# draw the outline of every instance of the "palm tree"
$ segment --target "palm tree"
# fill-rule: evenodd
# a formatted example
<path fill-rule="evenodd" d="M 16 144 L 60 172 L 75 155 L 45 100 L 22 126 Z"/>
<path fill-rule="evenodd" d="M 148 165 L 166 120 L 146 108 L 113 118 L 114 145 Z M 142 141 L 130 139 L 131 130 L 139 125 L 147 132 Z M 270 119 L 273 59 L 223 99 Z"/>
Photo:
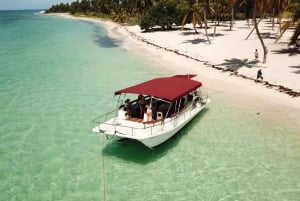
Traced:
<path fill-rule="evenodd" d="M 73 14 L 77 13 L 81 11 L 80 8 L 80 4 L 78 0 L 73 2 L 72 2 L 70 6 L 70 10 L 71 14 Z"/>
<path fill-rule="evenodd" d="M 100 0 L 91 0 L 91 7 L 93 12 L 98 13 L 101 11 L 100 8 L 100 4 L 101 6 Z"/>
<path fill-rule="evenodd" d="M 196 28 L 196 26 L 198 23 L 201 27 L 202 25 L 202 19 L 201 14 L 198 9 L 194 4 L 194 2 L 189 2 L 188 8 L 183 8 L 182 11 L 184 14 L 183 18 L 181 22 L 181 26 L 183 30 L 184 25 L 186 25 L 188 23 L 192 23 L 195 31 L 195 33 L 199 33 L 198 32 Z"/>
<path fill-rule="evenodd" d="M 137 9 L 139 15 L 142 15 L 154 5 L 154 4 L 153 0 L 136 0 L 135 4 L 135 8 Z"/>
<path fill-rule="evenodd" d="M 254 6 L 253 14 L 254 24 L 256 31 L 256 33 L 261 43 L 263 49 L 264 55 L 263 59 L 263 63 L 266 63 L 267 55 L 268 51 L 266 46 L 265 45 L 263 40 L 259 31 L 258 25 L 256 19 L 256 10 L 262 14 L 263 11 L 264 13 L 264 1 L 262 0 L 253 0 L 256 1 L 256 4 L 254 4 L 255 8 Z"/>
<path fill-rule="evenodd" d="M 114 16 L 113 21 L 117 23 L 122 24 L 126 22 L 128 17 L 127 16 L 126 10 L 122 8 L 120 8 L 117 13 L 115 17 Z"/>
<path fill-rule="evenodd" d="M 219 18 L 218 20 L 220 10 L 221 10 L 222 5 L 220 1 L 221 0 L 214 0 L 211 4 L 212 9 L 213 7 L 214 13 L 214 30 L 213 37 L 215 37 L 216 32 L 217 22 L 219 25 Z"/>
<path fill-rule="evenodd" d="M 277 21 L 279 22 L 280 25 L 281 19 L 280 21 L 281 14 L 284 10 L 288 2 L 288 0 L 265 0 L 265 3 L 268 11 L 271 12 L 272 29 L 274 29 L 275 19 L 275 17 L 277 17 Z"/>
<path fill-rule="evenodd" d="M 249 20 L 252 16 L 252 2 L 247 0 L 240 0 L 238 6 L 239 4 L 239 9 L 241 9 L 245 14 L 245 16 L 247 20 L 248 27 L 250 28 L 250 25 Z M 248 36 L 246 39 L 247 41 Z"/>
<path fill-rule="evenodd" d="M 276 40 L 275 42 L 278 42 L 279 40 L 288 28 L 295 26 L 296 26 L 295 29 L 294 33 L 289 44 L 290 45 L 296 44 L 297 41 L 300 33 L 300 2 L 296 0 L 293 0 L 286 4 L 285 10 L 282 15 L 286 16 L 287 18 L 291 18 L 291 20 L 289 20 L 284 23 L 280 26 L 280 30 L 281 34 L 280 35 Z"/>
<path fill-rule="evenodd" d="M 249 19 L 252 18 L 253 20 L 253 10 L 255 5 L 255 1 L 253 1 L 243 0 L 240 4 L 240 6 L 245 6 L 245 15 L 247 19 L 248 25 L 248 27 L 250 27 L 249 23 Z M 255 29 L 255 25 L 253 28 L 245 39 L 245 40 L 249 40 L 248 39 L 251 35 Z M 257 25 L 261 22 L 262 18 L 260 18 L 260 19 L 257 23 Z"/>
<path fill-rule="evenodd" d="M 281 25 L 280 26 L 280 33 L 279 38 L 278 36 L 275 42 L 276 44 L 279 40 L 283 35 L 286 31 L 287 29 L 288 31 L 288 28 L 292 27 L 294 23 L 293 22 L 292 20 L 289 20 L 285 22 Z"/>
<path fill-rule="evenodd" d="M 258 25 L 265 13 L 266 12 L 268 11 L 268 6 L 269 0 L 249 0 L 251 1 L 247 1 L 247 7 L 246 16 L 248 17 L 247 13 L 248 14 L 252 14 L 253 21 L 254 23 L 254 27 L 246 39 L 246 41 L 253 31 L 254 30 L 255 30 L 260 42 L 261 43 L 264 54 L 263 59 L 263 63 L 266 63 L 267 55 L 267 51 L 268 51 L 265 45 L 259 30 Z M 257 17 L 258 13 L 261 17 L 259 21 L 257 21 Z"/>
<path fill-rule="evenodd" d="M 300 2 L 296 0 L 294 0 L 293 2 L 292 0 L 293 10 L 292 8 L 293 14 L 293 21 L 296 26 L 294 33 L 289 44 L 290 45 L 294 44 L 298 44 L 299 46 L 300 29 Z"/>
<path fill-rule="evenodd" d="M 198 32 L 196 28 L 197 23 L 198 24 L 201 26 L 202 26 L 203 18 L 202 20 L 201 14 L 198 9 L 194 6 L 193 6 L 189 8 L 187 12 L 183 17 L 182 22 L 181 21 L 182 28 L 188 23 L 192 23 L 193 25 L 193 27 L 195 31 L 195 33 L 199 33 Z"/>
<path fill-rule="evenodd" d="M 114 1 L 108 0 L 101 0 L 100 2 L 100 6 L 99 4 L 101 12 L 106 15 L 110 15 L 114 12 L 115 6 L 116 5 Z"/>
<path fill-rule="evenodd" d="M 81 12 L 82 12 L 86 15 L 88 11 L 89 13 L 91 6 L 90 5 L 90 1 L 88 0 L 81 0 L 80 5 L 79 3 L 80 7 Z"/>
<path fill-rule="evenodd" d="M 300 38 L 299 40 L 300 34 L 300 17 L 297 22 L 296 28 L 289 44 L 289 45 L 293 45 L 296 44 L 299 48 L 300 44 Z"/>
<path fill-rule="evenodd" d="M 220 21 L 221 15 L 220 17 L 221 13 L 223 13 L 227 12 L 227 5 L 224 0 L 214 0 L 211 2 L 210 0 L 210 7 L 214 12 L 215 21 L 217 21 L 218 26 Z"/>
<path fill-rule="evenodd" d="M 198 24 L 202 27 L 203 22 L 205 26 L 205 32 L 208 43 L 211 44 L 211 42 L 208 35 L 207 28 L 207 13 L 211 12 L 210 11 L 209 2 L 209 0 L 203 0 L 205 1 L 198 3 L 200 2 L 189 1 L 189 8 L 185 11 L 186 13 L 183 17 L 182 23 L 182 27 L 183 29 L 184 25 L 191 22 L 195 31 L 195 33 L 198 33 L 196 27 L 197 23 Z"/>
<path fill-rule="evenodd" d="M 214 12 L 214 11 L 210 6 L 209 0 L 203 0 L 203 1 L 199 3 L 199 10 L 201 14 L 202 12 L 203 16 L 203 21 L 205 25 L 205 33 L 207 40 L 209 43 L 210 45 L 211 43 L 211 42 L 208 35 L 207 28 L 208 28 L 207 25 L 207 14 L 210 14 Z"/>

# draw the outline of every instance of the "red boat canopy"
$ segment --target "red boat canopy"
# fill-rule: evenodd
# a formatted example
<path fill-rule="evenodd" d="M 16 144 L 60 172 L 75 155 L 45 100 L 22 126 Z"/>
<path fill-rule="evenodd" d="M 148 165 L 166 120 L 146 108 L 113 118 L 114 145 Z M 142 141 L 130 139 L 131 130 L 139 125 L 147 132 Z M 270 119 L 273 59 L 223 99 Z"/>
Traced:
<path fill-rule="evenodd" d="M 174 75 L 176 76 L 161 78 L 153 79 L 133 86 L 123 89 L 120 90 L 115 92 L 115 95 L 121 94 L 123 93 L 140 94 L 158 97 L 158 98 L 165 99 L 172 101 L 176 100 L 180 98 L 202 86 L 202 83 L 194 80 L 189 79 L 196 76 L 197 75 Z"/>

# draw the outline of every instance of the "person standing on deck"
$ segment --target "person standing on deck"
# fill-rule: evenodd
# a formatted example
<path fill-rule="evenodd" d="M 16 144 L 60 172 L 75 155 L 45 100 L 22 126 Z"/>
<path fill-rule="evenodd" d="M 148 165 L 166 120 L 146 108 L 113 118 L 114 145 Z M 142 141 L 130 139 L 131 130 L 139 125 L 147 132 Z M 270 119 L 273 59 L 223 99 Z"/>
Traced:
<path fill-rule="evenodd" d="M 139 118 L 143 119 L 143 115 L 144 117 L 146 103 L 145 98 L 141 93 L 138 97 L 139 113 L 140 111 L 139 116 Z"/>

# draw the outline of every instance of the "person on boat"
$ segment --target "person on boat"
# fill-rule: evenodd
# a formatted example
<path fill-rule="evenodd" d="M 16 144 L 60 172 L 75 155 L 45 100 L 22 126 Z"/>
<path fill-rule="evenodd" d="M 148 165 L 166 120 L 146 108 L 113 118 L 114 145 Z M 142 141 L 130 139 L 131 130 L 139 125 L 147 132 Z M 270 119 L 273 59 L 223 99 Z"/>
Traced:
<path fill-rule="evenodd" d="M 142 94 L 139 94 L 138 99 L 139 110 L 140 114 L 139 116 L 142 120 L 143 119 L 143 115 L 144 117 L 146 103 L 145 98 Z"/>
<path fill-rule="evenodd" d="M 156 120 L 157 118 L 156 119 L 157 115 L 157 109 L 156 104 L 157 106 L 157 101 L 153 101 L 151 105 L 152 107 L 151 106 L 152 114 L 152 119 Z"/>
<path fill-rule="evenodd" d="M 126 99 L 125 102 L 124 107 L 124 111 L 128 112 L 127 113 L 127 116 L 130 117 L 132 116 L 132 105 L 130 101 L 130 99 Z"/>
<path fill-rule="evenodd" d="M 147 121 L 152 121 L 152 112 L 151 105 L 152 104 L 148 103 L 146 105 L 146 113 L 147 119 L 146 117 Z"/>

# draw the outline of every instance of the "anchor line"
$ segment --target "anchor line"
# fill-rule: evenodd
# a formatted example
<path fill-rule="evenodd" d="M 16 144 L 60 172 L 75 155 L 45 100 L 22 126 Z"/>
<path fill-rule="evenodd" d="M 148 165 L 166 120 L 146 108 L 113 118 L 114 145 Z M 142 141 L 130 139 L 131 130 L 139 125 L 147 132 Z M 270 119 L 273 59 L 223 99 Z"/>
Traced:
<path fill-rule="evenodd" d="M 106 201 L 106 190 L 105 175 L 105 158 L 103 152 L 102 155 L 102 172 L 103 188 L 103 201 Z M 104 148 L 104 136 L 103 134 L 102 145 L 103 145 L 102 147 Z"/>

